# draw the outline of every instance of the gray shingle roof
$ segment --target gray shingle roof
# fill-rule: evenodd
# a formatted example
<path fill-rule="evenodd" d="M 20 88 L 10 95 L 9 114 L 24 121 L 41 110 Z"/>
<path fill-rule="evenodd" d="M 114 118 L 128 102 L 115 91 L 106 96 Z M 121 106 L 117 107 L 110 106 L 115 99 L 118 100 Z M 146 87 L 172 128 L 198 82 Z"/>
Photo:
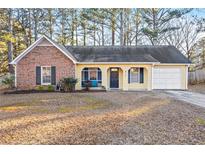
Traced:
<path fill-rule="evenodd" d="M 94 46 L 96 47 L 88 46 L 66 46 L 66 49 L 76 58 L 78 62 L 150 62 L 171 63 L 190 63 L 190 61 L 177 49 L 173 46 Z"/>

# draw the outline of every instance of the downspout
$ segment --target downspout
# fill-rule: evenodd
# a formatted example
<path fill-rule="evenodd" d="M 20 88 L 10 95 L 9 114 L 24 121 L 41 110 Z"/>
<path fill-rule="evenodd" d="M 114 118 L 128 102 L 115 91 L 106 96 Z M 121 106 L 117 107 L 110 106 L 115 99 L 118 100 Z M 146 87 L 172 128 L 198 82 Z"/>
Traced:
<path fill-rule="evenodd" d="M 189 76 L 188 73 L 189 69 L 188 69 L 190 65 L 189 63 L 186 67 L 186 78 L 185 85 L 185 89 L 188 90 L 188 80 Z"/>
<path fill-rule="evenodd" d="M 17 65 L 14 65 L 14 70 L 15 68 L 14 72 L 15 70 L 14 74 L 15 72 L 15 88 L 17 88 Z"/>
<path fill-rule="evenodd" d="M 151 71 L 151 83 L 152 81 L 151 86 L 151 90 L 153 90 L 153 70 L 154 64 L 152 64 Z"/>

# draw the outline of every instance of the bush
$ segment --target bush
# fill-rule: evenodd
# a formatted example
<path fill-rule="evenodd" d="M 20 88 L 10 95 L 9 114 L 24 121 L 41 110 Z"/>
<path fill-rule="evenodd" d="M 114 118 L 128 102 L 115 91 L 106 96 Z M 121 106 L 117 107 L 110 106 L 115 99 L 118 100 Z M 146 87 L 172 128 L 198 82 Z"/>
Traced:
<path fill-rule="evenodd" d="M 54 87 L 52 85 L 48 85 L 47 88 L 48 91 L 54 91 Z"/>
<path fill-rule="evenodd" d="M 5 78 L 1 81 L 3 85 L 5 85 L 9 87 L 10 88 L 14 88 L 15 87 L 14 83 L 15 85 L 15 79 L 14 75 L 11 75 Z"/>
<path fill-rule="evenodd" d="M 51 85 L 40 85 L 35 88 L 35 89 L 41 91 L 45 91 L 43 90 L 48 91 L 54 91 L 54 87 Z"/>
<path fill-rule="evenodd" d="M 44 86 L 40 85 L 41 86 L 38 86 L 34 89 L 41 91 L 45 89 Z"/>
<path fill-rule="evenodd" d="M 77 82 L 77 79 L 70 77 L 66 78 L 61 79 L 59 85 L 60 85 L 60 89 L 62 89 L 64 91 L 69 92 L 67 91 L 71 92 L 75 90 L 75 86 Z"/>

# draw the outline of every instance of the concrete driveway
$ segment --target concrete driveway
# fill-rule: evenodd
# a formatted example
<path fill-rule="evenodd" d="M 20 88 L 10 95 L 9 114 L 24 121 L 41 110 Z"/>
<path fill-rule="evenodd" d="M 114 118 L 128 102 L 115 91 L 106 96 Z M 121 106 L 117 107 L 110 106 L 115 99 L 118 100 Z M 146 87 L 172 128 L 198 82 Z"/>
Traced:
<path fill-rule="evenodd" d="M 200 106 L 205 108 L 205 95 L 203 94 L 198 93 L 194 92 L 184 91 L 166 91 L 166 94 L 167 92 L 170 96 L 175 98 L 176 99 L 184 101 L 188 103 L 189 103 Z"/>

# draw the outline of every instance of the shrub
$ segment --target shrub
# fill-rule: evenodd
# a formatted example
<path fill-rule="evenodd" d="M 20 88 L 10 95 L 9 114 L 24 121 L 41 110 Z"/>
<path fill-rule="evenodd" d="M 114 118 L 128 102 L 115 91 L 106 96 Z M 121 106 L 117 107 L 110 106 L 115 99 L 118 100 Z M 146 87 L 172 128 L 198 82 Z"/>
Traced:
<path fill-rule="evenodd" d="M 41 86 L 38 86 L 34 89 L 41 91 L 45 89 L 44 86 L 40 85 Z"/>
<path fill-rule="evenodd" d="M 52 85 L 48 85 L 47 88 L 48 91 L 54 91 L 54 87 Z"/>
<path fill-rule="evenodd" d="M 77 82 L 77 79 L 70 77 L 66 78 L 61 79 L 59 85 L 60 83 L 60 89 L 64 89 L 62 90 L 65 91 L 67 92 L 67 91 L 71 92 L 75 90 L 75 86 Z"/>
<path fill-rule="evenodd" d="M 2 84 L 8 86 L 10 88 L 14 88 L 15 87 L 14 82 L 15 82 L 15 78 L 14 75 L 11 75 L 7 77 L 2 80 Z"/>
<path fill-rule="evenodd" d="M 41 91 L 45 91 L 43 90 L 48 91 L 54 91 L 54 87 L 51 85 L 40 85 L 35 88 L 35 89 Z"/>

